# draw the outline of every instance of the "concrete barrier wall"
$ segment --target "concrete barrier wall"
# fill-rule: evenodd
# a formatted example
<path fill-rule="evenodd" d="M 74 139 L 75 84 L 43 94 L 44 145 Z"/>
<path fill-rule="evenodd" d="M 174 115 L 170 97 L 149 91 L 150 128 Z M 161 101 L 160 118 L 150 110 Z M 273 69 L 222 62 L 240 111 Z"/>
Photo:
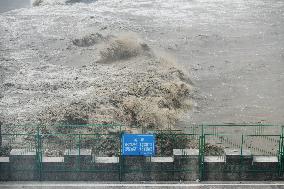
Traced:
<path fill-rule="evenodd" d="M 10 179 L 10 162 L 9 157 L 0 157 L 0 181 L 5 181 Z"/>
<path fill-rule="evenodd" d="M 148 177 L 148 180 L 153 181 L 164 181 L 173 180 L 174 178 L 174 158 L 172 157 L 149 157 L 146 159 L 149 170 L 147 173 Z"/>
<path fill-rule="evenodd" d="M 174 160 L 174 166 L 175 170 L 174 175 L 174 180 L 181 181 L 191 181 L 199 179 L 199 150 L 197 149 L 175 149 L 173 150 Z"/>
<path fill-rule="evenodd" d="M 204 159 L 203 169 L 200 170 L 200 158 L 198 149 L 174 149 L 172 157 L 143 157 L 139 156 L 111 157 L 99 157 L 93 156 L 91 150 L 86 149 L 74 150 L 69 150 L 64 153 L 64 157 L 43 157 L 39 162 L 36 156 L 35 150 L 12 149 L 9 157 L 0 157 L 0 181 L 31 181 L 35 180 L 52 181 L 146 181 L 193 181 L 199 179 L 201 175 L 203 180 L 229 180 L 235 181 L 244 180 L 279 180 L 283 178 L 278 175 L 279 167 L 278 158 L 273 156 L 252 156 L 249 150 L 240 151 L 226 148 L 224 156 L 205 156 Z"/>
<path fill-rule="evenodd" d="M 9 180 L 16 181 L 20 180 L 23 181 L 37 180 L 39 179 L 37 171 L 36 155 L 36 151 L 35 150 L 17 149 L 12 149 L 10 153 L 9 160 L 10 166 L 10 171 L 9 176 L 10 174 Z"/>
<path fill-rule="evenodd" d="M 278 157 L 276 156 L 254 156 L 253 159 L 252 167 L 254 171 L 251 171 L 250 174 L 251 179 L 259 180 L 260 181 L 264 181 L 275 180 L 279 179 L 278 168 L 279 164 L 278 163 Z"/>

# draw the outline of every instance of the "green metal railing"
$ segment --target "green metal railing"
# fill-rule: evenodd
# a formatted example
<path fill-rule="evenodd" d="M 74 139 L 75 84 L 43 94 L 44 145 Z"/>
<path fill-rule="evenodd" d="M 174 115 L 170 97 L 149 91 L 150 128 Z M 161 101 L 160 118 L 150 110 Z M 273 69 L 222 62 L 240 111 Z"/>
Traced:
<path fill-rule="evenodd" d="M 148 158 L 143 165 L 137 166 L 133 166 L 126 165 L 125 160 L 121 153 L 121 135 L 128 130 L 121 124 L 112 123 L 98 123 L 82 125 L 62 125 L 62 124 L 50 126 L 38 125 L 13 126 L 13 130 L 3 130 L 2 135 L 3 143 L 11 148 L 17 148 L 24 149 L 28 152 L 35 151 L 36 155 L 36 165 L 32 170 L 37 169 L 40 181 L 42 175 L 47 172 L 86 172 L 95 173 L 110 172 L 119 174 L 120 181 L 124 173 L 136 173 L 141 172 L 146 173 L 152 171 L 151 158 Z M 240 153 L 240 161 L 235 164 L 224 163 L 224 170 L 232 174 L 236 173 L 249 172 L 253 173 L 262 172 L 275 172 L 281 177 L 284 171 L 284 143 L 283 126 L 279 125 L 248 125 L 244 124 L 238 125 L 225 124 L 204 125 L 189 125 L 185 131 L 177 130 L 166 130 L 148 131 L 156 134 L 156 144 L 157 152 L 156 156 L 161 157 L 169 157 L 173 156 L 173 149 L 180 149 L 195 148 L 199 149 L 199 179 L 204 181 L 206 173 L 217 170 L 206 169 L 206 156 L 212 156 L 217 157 L 221 160 L 225 159 L 225 153 L 226 149 L 237 149 Z M 247 154 L 244 153 L 249 150 L 254 157 L 267 156 L 274 156 L 278 158 L 277 167 L 268 167 L 260 169 L 253 165 L 246 167 L 246 160 Z M 70 164 L 63 163 L 47 170 L 43 165 L 43 157 L 62 157 L 73 154 L 75 158 Z M 114 156 L 119 157 L 119 163 L 108 169 L 96 166 L 96 157 L 111 157 Z M 189 173 L 195 171 L 190 167 L 187 165 L 177 168 L 164 166 L 155 167 L 155 172 L 159 173 L 172 172 L 180 172 Z M 84 149 L 91 149 L 93 166 L 84 166 L 84 160 L 81 155 L 85 153 Z M 18 170 L 21 171 L 29 171 L 29 170 Z"/>
<path fill-rule="evenodd" d="M 204 179 L 205 171 L 217 172 L 218 170 L 211 169 L 209 170 L 204 167 L 205 162 L 204 158 L 206 155 L 206 144 L 212 144 L 219 147 L 225 151 L 217 156 L 221 159 L 225 159 L 225 153 L 226 149 L 234 149 L 239 152 L 240 162 L 228 163 L 228 162 L 224 164 L 224 170 L 228 173 L 234 174 L 251 173 L 251 174 L 271 172 L 276 173 L 281 176 L 283 172 L 283 126 L 277 125 L 232 125 L 202 125 L 201 127 L 200 144 L 199 148 L 200 152 L 200 180 Z M 260 168 L 253 165 L 249 165 L 245 160 L 250 156 L 254 158 L 270 156 L 277 157 L 278 161 L 278 167 L 264 167 Z"/>

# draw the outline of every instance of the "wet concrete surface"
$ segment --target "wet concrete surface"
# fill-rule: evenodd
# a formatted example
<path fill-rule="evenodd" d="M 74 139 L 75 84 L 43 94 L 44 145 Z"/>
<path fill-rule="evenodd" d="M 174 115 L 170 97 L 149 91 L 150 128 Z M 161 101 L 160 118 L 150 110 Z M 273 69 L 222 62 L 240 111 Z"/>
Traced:
<path fill-rule="evenodd" d="M 267 182 L 259 182 L 255 183 L 251 182 L 233 183 L 224 182 L 218 183 L 208 183 L 204 182 L 200 183 L 183 183 L 179 184 L 167 183 L 166 182 L 162 183 L 146 183 L 148 182 L 142 183 L 103 183 L 81 182 L 7 182 L 5 183 L 0 183 L 1 189 L 20 188 L 30 188 L 34 189 L 41 188 L 48 189 L 59 188 L 63 189 L 88 188 L 98 188 L 102 189 L 109 188 L 109 189 L 116 188 L 129 188 L 127 189 L 136 188 L 147 188 L 152 189 L 161 188 L 165 188 L 169 189 L 174 188 L 182 188 L 203 189 L 279 189 L 284 188 L 284 182 L 275 182 L 271 183 Z"/>

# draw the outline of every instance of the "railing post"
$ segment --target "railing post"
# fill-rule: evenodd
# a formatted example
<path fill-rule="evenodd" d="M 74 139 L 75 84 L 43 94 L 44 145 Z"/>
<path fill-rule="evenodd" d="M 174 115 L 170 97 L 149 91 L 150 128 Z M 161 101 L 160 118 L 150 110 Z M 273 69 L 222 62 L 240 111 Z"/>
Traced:
<path fill-rule="evenodd" d="M 2 129 L 1 131 L 2 128 L 2 124 L 3 124 L 0 120 L 0 149 L 2 146 Z"/>
<path fill-rule="evenodd" d="M 241 168 L 239 171 L 241 172 L 245 170 L 242 169 L 244 169 L 243 162 L 243 149 L 244 137 L 242 132 L 241 140 L 241 144 L 240 149 L 241 147 L 240 152 L 240 160 L 241 166 L 240 164 Z"/>
<path fill-rule="evenodd" d="M 283 137 L 284 139 L 283 132 L 283 128 L 284 126 L 281 126 L 281 133 L 279 142 L 278 157 L 278 175 L 281 176 L 282 176 L 283 168 L 283 147 L 284 149 L 283 144 Z"/>
<path fill-rule="evenodd" d="M 120 125 L 119 140 L 119 181 L 122 182 L 123 167 L 122 162 L 123 164 L 122 160 L 123 162 L 122 155 L 122 151 L 121 153 L 122 145 L 122 140 L 121 142 L 122 138 L 121 126 Z"/>
<path fill-rule="evenodd" d="M 78 164 L 77 170 L 80 171 L 81 169 L 81 134 L 79 134 L 78 137 L 78 155 L 77 158 L 78 160 L 77 163 L 78 161 L 77 166 Z"/>
<path fill-rule="evenodd" d="M 204 177 L 204 157 L 205 143 L 204 128 L 203 123 L 202 125 L 202 129 L 201 134 L 199 138 L 199 180 L 202 181 Z"/>
<path fill-rule="evenodd" d="M 37 130 L 36 139 L 35 138 L 36 142 L 36 161 L 38 174 L 39 176 L 38 178 L 41 182 L 42 178 L 42 146 L 41 135 L 39 126 L 37 126 Z"/>

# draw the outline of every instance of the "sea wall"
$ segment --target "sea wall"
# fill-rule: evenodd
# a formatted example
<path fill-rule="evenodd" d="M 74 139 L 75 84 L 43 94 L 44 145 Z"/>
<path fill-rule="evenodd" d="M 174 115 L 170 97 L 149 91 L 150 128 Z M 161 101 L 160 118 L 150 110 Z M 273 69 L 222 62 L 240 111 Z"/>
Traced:
<path fill-rule="evenodd" d="M 173 149 L 173 156 L 167 157 L 154 157 L 132 156 L 110 157 L 97 157 L 93 155 L 91 150 L 85 149 L 67 150 L 63 157 L 42 157 L 38 156 L 35 150 L 13 149 L 10 153 L 9 157 L 0 157 L 0 181 L 36 181 L 40 180 L 45 181 L 187 181 L 206 180 L 219 181 L 266 180 L 278 180 L 282 179 L 278 158 L 273 156 L 254 156 L 247 150 L 243 150 L 225 149 L 225 156 L 201 156 L 198 149 Z"/>

